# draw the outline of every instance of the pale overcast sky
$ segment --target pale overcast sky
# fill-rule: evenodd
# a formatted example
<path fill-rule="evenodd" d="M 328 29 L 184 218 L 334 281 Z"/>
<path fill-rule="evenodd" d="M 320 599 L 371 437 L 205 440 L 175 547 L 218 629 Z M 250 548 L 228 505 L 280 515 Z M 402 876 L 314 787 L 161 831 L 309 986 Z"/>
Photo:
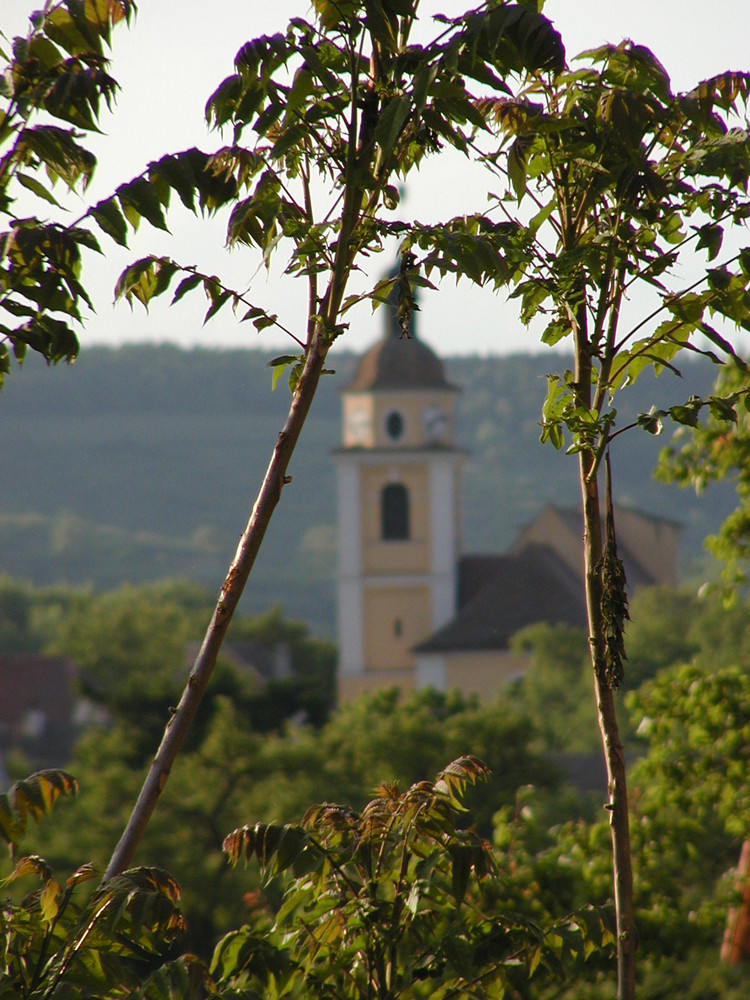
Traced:
<path fill-rule="evenodd" d="M 119 183 L 139 173 L 148 160 L 194 145 L 210 150 L 218 138 L 207 135 L 203 114 L 206 98 L 232 69 L 233 55 L 246 39 L 281 29 L 290 16 L 308 16 L 307 0 L 141 0 L 138 18 L 130 30 L 119 28 L 114 37 L 111 71 L 122 87 L 115 114 L 104 119 L 105 137 L 95 145 L 100 164 L 92 195 L 97 198 L 107 195 Z M 545 11 L 561 32 L 569 56 L 586 48 L 628 37 L 651 48 L 669 71 L 674 89 L 686 90 L 698 81 L 726 69 L 750 69 L 750 0 L 726 0 L 714 10 L 702 0 L 548 0 Z M 286 346 L 281 336 L 236 323 L 229 311 L 202 327 L 202 299 L 189 297 L 173 310 L 154 304 L 149 315 L 122 304 L 111 308 L 113 282 L 128 260 L 149 252 L 163 253 L 219 274 L 236 287 L 246 286 L 257 263 L 247 251 L 223 251 L 223 221 L 208 225 L 177 215 L 173 218 L 171 239 L 144 226 L 129 256 L 106 244 L 106 257 L 89 269 L 86 284 L 95 290 L 97 314 L 89 319 L 81 338 L 83 345 L 146 340 L 215 346 Z M 423 297 L 419 333 L 443 354 L 498 353 L 539 349 L 535 336 L 519 326 L 513 304 L 490 292 L 446 284 L 440 293 Z M 483 173 L 478 170 L 460 187 L 453 181 L 450 163 L 432 163 L 409 189 L 405 205 L 412 216 L 426 220 L 485 208 Z M 253 278 L 251 296 L 272 310 L 283 314 L 288 326 L 299 329 L 303 325 L 304 291 L 301 281 L 268 280 L 263 271 Z M 24 0 L 0 0 L 0 29 L 7 35 L 25 33 L 28 14 L 41 4 Z M 381 319 L 366 308 L 356 315 L 345 345 L 360 351 L 379 334 Z M 447 0 L 423 0 L 421 11 L 456 14 L 473 4 Z M 378 273 L 390 266 L 390 259 L 374 262 Z"/>

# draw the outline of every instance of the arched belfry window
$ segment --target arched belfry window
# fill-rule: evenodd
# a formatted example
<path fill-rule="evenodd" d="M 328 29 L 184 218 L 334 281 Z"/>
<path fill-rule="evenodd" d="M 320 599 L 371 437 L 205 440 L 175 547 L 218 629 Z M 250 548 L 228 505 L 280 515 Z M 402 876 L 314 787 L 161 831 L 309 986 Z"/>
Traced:
<path fill-rule="evenodd" d="M 407 488 L 401 483 L 388 483 L 381 492 L 381 534 L 383 540 L 407 540 L 410 534 L 409 513 L 409 498 Z"/>

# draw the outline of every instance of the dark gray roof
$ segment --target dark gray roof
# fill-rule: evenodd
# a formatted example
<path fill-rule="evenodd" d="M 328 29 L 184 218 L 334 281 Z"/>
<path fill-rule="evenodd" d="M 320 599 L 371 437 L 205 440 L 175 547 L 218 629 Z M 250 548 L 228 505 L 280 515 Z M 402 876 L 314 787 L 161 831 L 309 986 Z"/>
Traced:
<path fill-rule="evenodd" d="M 259 677 L 265 680 L 273 678 L 275 670 L 275 653 L 272 647 L 253 639 L 230 640 L 224 644 L 223 651 L 226 657 L 230 659 L 237 667 L 254 670 Z"/>
<path fill-rule="evenodd" d="M 454 619 L 416 647 L 416 652 L 441 652 L 453 650 L 494 650 L 507 648 L 511 637 L 522 628 L 540 622 L 586 627 L 586 612 L 581 578 L 569 569 L 548 545 L 529 544 L 517 553 L 500 556 L 468 556 L 459 561 L 459 611 Z"/>
<path fill-rule="evenodd" d="M 388 333 L 361 358 L 354 380 L 346 387 L 346 391 L 368 391 L 380 389 L 432 389 L 457 390 L 446 379 L 442 362 L 432 350 L 415 336 L 409 338 L 393 333 Z"/>
<path fill-rule="evenodd" d="M 402 328 L 397 315 L 398 293 L 395 285 L 381 309 L 384 320 L 383 336 L 372 348 L 363 355 L 353 382 L 346 387 L 346 391 L 367 391 L 379 389 L 443 389 L 457 391 L 446 379 L 442 362 L 434 352 L 418 338 L 416 327 L 417 311 L 411 312 L 406 332 Z M 394 277 L 399 273 L 395 269 L 390 276 Z"/>

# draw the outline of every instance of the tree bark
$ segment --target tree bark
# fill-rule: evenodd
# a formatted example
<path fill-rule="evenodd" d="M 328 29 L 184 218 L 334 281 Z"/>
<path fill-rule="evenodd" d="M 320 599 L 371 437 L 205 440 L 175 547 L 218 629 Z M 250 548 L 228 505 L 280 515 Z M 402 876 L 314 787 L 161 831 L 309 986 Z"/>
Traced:
<path fill-rule="evenodd" d="M 617 1000 L 635 1000 L 635 934 L 626 770 L 622 743 L 620 739 L 612 685 L 607 674 L 607 646 L 602 601 L 603 594 L 602 571 L 604 548 L 602 537 L 602 508 L 599 491 L 597 455 L 593 444 L 579 450 L 579 478 L 583 511 L 584 585 L 588 624 L 589 646 L 593 672 L 597 717 L 606 769 L 612 851 L 614 904 L 616 920 L 618 985 Z M 576 402 L 582 409 L 591 410 L 594 378 L 590 347 L 586 332 L 586 311 L 583 305 L 578 312 L 575 330 L 575 372 Z"/>
<path fill-rule="evenodd" d="M 601 524 L 601 507 L 596 476 L 591 477 L 593 455 L 581 451 L 579 469 L 583 505 L 585 590 L 597 715 L 607 773 L 608 801 L 605 808 L 609 809 L 613 864 L 613 883 L 616 920 L 618 976 L 617 1000 L 635 1000 L 635 936 L 626 772 L 622 743 L 620 739 L 613 692 L 606 675 L 605 635 L 601 607 L 602 590 L 600 568 L 603 550 Z"/>
<path fill-rule="evenodd" d="M 743 844 L 736 876 L 736 888 L 739 898 L 738 904 L 730 909 L 721 949 L 721 960 L 733 965 L 750 959 L 750 840 L 746 840 Z"/>
<path fill-rule="evenodd" d="M 283 489 L 291 480 L 287 475 L 288 466 L 314 397 L 330 344 L 319 328 L 314 334 L 299 381 L 295 390 L 284 427 L 280 433 L 250 517 L 220 592 L 213 615 L 178 706 L 167 723 L 161 743 L 151 765 L 126 827 L 109 863 L 104 877 L 105 881 L 128 868 L 168 778 L 175 759 L 199 705 L 215 666 L 221 645 L 248 578 L 273 513 L 280 500 Z"/>

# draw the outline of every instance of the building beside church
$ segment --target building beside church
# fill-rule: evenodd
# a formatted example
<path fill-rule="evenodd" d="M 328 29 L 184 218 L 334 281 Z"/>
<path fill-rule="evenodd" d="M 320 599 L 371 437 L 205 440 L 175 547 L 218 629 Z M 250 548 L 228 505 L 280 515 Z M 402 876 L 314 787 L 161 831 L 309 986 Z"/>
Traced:
<path fill-rule="evenodd" d="M 65 765 L 67 761 L 74 741 L 80 729 L 80 704 L 76 690 L 76 672 L 74 664 L 66 657 L 44 655 L 32 652 L 0 653 L 0 773 L 4 755 L 12 751 L 20 751 L 32 769 Z M 5 791 L 8 785 L 3 785 L 0 791 Z"/>
<path fill-rule="evenodd" d="M 343 390 L 343 444 L 336 452 L 339 550 L 338 589 L 339 697 L 343 702 L 378 687 L 396 685 L 405 692 L 426 686 L 489 698 L 524 672 L 527 659 L 509 648 L 510 639 L 520 628 L 539 622 L 585 627 L 580 511 L 550 506 L 521 530 L 514 546 L 505 554 L 460 554 L 461 474 L 467 455 L 455 438 L 456 387 L 447 382 L 442 362 L 415 334 L 404 337 L 392 310 L 386 310 L 386 329 L 382 338 L 362 357 L 353 381 Z M 630 588 L 676 581 L 678 524 L 625 508 L 617 510 L 618 545 Z"/>

